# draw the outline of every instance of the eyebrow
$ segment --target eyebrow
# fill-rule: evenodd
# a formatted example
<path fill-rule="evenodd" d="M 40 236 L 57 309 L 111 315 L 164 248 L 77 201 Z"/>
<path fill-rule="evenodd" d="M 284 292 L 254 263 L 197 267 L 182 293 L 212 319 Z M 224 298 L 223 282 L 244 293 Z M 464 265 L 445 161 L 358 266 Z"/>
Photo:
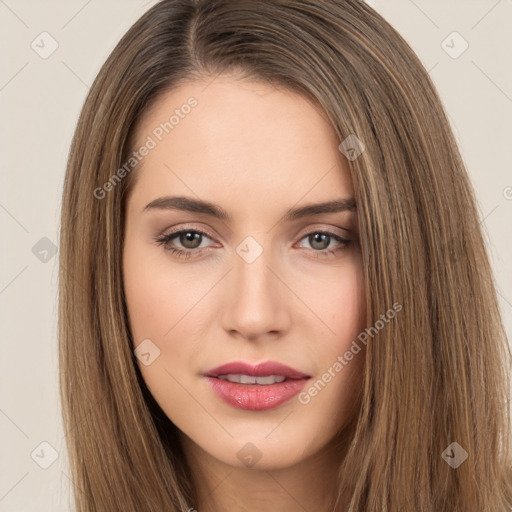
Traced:
<path fill-rule="evenodd" d="M 145 206 L 143 212 L 157 209 L 186 211 L 196 213 L 204 214 L 228 222 L 232 220 L 231 215 L 221 207 L 210 202 L 183 196 L 166 196 L 155 199 Z M 306 217 L 328 213 L 334 213 L 347 211 L 352 212 L 356 212 L 356 204 L 354 198 L 332 200 L 327 202 L 313 204 L 309 204 L 288 210 L 281 220 L 282 223 L 289 222 Z"/>

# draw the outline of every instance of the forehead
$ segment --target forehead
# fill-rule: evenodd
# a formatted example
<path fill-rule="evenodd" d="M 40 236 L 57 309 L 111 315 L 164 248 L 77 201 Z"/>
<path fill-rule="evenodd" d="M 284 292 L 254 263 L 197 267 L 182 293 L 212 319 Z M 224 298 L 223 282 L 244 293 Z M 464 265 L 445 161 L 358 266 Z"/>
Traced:
<path fill-rule="evenodd" d="M 216 78 L 186 83 L 161 95 L 139 121 L 135 134 L 135 150 L 147 142 L 151 147 L 138 166 L 139 175 L 134 191 L 146 199 L 172 192 L 193 194 L 201 198 L 216 197 L 217 202 L 242 200 L 277 201 L 296 202 L 307 195 L 307 202 L 335 197 L 352 197 L 353 191 L 347 161 L 338 149 L 340 141 L 324 112 L 307 98 L 292 91 L 274 87 L 261 82 L 250 82 L 222 76 Z"/>

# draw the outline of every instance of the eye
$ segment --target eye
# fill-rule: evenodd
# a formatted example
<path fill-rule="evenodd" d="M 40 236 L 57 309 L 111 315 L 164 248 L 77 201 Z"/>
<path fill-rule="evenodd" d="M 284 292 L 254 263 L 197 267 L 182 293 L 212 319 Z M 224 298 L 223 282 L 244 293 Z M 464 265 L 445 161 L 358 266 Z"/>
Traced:
<path fill-rule="evenodd" d="M 210 238 L 207 233 L 200 230 L 192 229 L 181 229 L 173 232 L 169 234 L 163 235 L 154 240 L 160 245 L 164 245 L 164 249 L 179 257 L 190 258 L 193 253 L 198 253 L 203 252 L 204 247 L 200 247 L 203 238 Z M 185 250 L 173 246 L 170 242 L 176 238 Z M 202 250 L 195 250 L 199 248 Z"/>
<path fill-rule="evenodd" d="M 163 245 L 165 250 L 181 258 L 189 258 L 202 253 L 209 248 L 201 245 L 205 238 L 212 239 L 208 234 L 203 231 L 189 228 L 174 231 L 156 238 L 155 241 L 159 245 Z M 345 249 L 349 245 L 351 241 L 343 238 L 333 232 L 320 230 L 314 230 L 302 237 L 301 240 L 307 239 L 311 245 L 313 254 L 317 257 L 324 257 L 330 254 L 335 255 Z M 333 249 L 330 247 L 333 240 L 337 242 L 338 246 Z M 184 249 L 177 247 L 172 243 L 175 239 Z"/>
<path fill-rule="evenodd" d="M 327 256 L 330 254 L 335 255 L 348 247 L 351 241 L 344 238 L 330 231 L 316 230 L 304 236 L 301 240 L 307 239 L 314 251 L 316 257 L 322 257 Z M 333 249 L 329 247 L 334 239 L 338 244 L 338 247 Z"/>

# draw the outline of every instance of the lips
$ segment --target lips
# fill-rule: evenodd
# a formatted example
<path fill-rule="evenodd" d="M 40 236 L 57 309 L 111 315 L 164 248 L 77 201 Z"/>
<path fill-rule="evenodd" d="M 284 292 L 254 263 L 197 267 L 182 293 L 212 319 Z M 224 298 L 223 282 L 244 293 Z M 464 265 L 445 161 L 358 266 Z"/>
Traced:
<path fill-rule="evenodd" d="M 205 372 L 204 376 L 211 377 L 217 377 L 220 375 L 236 374 L 257 377 L 262 377 L 274 375 L 283 376 L 289 379 L 306 379 L 310 376 L 296 369 L 275 361 L 269 361 L 254 365 L 241 361 L 234 361 L 214 368 Z"/>
<path fill-rule="evenodd" d="M 301 391 L 310 377 L 304 373 L 288 366 L 274 361 L 268 361 L 255 365 L 243 362 L 231 362 L 209 370 L 203 376 L 214 393 L 224 402 L 236 408 L 251 411 L 260 411 L 275 408 L 287 402 Z M 259 380 L 253 383 L 247 382 L 252 380 L 251 377 Z M 271 380 L 275 383 L 266 383 Z"/>

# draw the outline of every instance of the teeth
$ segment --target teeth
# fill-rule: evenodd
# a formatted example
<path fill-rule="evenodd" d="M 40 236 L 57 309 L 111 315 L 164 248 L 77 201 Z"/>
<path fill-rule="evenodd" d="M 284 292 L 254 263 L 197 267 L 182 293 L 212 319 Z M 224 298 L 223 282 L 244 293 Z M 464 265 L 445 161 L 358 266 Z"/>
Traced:
<path fill-rule="evenodd" d="M 262 377 L 257 377 L 238 374 L 228 374 L 226 375 L 219 375 L 218 378 L 222 380 L 226 380 L 231 382 L 245 384 L 253 384 L 266 385 L 283 382 L 287 377 L 277 375 L 273 375 Z"/>

